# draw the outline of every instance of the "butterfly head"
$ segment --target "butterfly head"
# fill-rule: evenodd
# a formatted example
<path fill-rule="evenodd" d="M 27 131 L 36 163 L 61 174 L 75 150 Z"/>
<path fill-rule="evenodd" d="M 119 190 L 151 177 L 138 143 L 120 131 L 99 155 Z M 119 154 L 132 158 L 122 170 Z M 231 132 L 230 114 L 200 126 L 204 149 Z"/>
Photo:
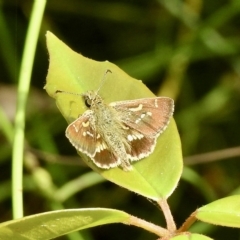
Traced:
<path fill-rule="evenodd" d="M 90 108 L 94 105 L 96 105 L 102 103 L 102 99 L 98 94 L 96 91 L 87 91 L 86 93 L 82 94 L 84 101 L 85 105 L 89 108 Z"/>
<path fill-rule="evenodd" d="M 88 108 L 90 108 L 95 105 L 101 104 L 102 103 L 102 99 L 99 95 L 98 93 L 100 90 L 106 78 L 107 73 L 112 73 L 111 70 L 107 69 L 103 77 L 99 87 L 96 91 L 88 91 L 85 93 L 80 95 L 84 96 L 83 97 L 85 104 Z"/>

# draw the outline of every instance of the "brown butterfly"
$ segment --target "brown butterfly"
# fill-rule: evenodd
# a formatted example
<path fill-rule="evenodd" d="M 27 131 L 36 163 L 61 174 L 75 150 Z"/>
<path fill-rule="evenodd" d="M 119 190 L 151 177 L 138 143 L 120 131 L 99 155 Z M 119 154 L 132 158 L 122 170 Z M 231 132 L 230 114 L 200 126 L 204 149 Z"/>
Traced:
<path fill-rule="evenodd" d="M 171 98 L 165 97 L 144 98 L 140 99 L 114 102 L 106 105 L 98 93 L 100 88 L 96 91 L 89 91 L 82 95 L 86 105 L 90 109 L 86 111 L 67 127 L 66 132 L 66 136 L 75 148 L 79 151 L 84 153 L 100 168 L 107 169 L 121 166 L 123 170 L 128 171 L 132 169 L 131 164 L 132 161 L 137 161 L 151 154 L 156 146 L 156 141 L 158 137 L 167 127 L 174 110 L 174 102 Z M 56 92 L 68 93 L 69 92 L 59 91 Z M 108 70 L 104 76 L 111 70 Z"/>

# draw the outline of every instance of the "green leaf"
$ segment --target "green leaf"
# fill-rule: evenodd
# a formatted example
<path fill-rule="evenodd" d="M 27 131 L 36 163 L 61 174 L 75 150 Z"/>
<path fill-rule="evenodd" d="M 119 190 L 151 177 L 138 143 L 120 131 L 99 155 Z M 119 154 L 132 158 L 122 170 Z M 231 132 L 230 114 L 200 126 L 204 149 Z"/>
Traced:
<path fill-rule="evenodd" d="M 239 228 L 240 226 L 240 195 L 236 195 L 228 197 L 227 197 L 213 202 L 198 209 L 195 216 L 198 219 L 204 222 L 205 222 L 218 225 L 231 227 L 235 227 Z"/>
<path fill-rule="evenodd" d="M 96 226 L 105 224 L 114 223 L 126 223 L 130 216 L 126 213 L 118 210 L 108 209 L 93 208 L 91 209 L 86 209 L 78 210 L 80 209 L 62 210 L 49 212 L 33 215 L 19 219 L 14 220 L 10 221 L 0 224 L 0 239 L 33 240 L 45 240 L 55 238 L 59 236 L 64 235 L 71 232 Z"/>
<path fill-rule="evenodd" d="M 179 235 L 175 237 L 169 239 L 174 240 L 211 240 L 213 239 L 206 236 L 199 234 L 191 233 L 187 233 L 183 235 Z"/>
<path fill-rule="evenodd" d="M 107 78 L 100 90 L 100 94 L 107 103 L 115 101 L 141 98 L 148 97 L 154 97 L 153 93 L 140 81 L 132 78 L 115 65 L 107 61 L 103 62 L 98 62 L 87 58 L 73 51 L 51 33 L 47 32 L 47 45 L 50 57 L 50 64 L 45 88 L 49 95 L 56 99 L 56 103 L 64 118 L 70 123 L 86 110 L 86 106 L 82 100 L 81 96 L 61 93 L 56 93 L 57 90 L 61 90 L 79 94 L 91 90 L 97 90 L 105 72 L 109 68 L 112 72 L 107 75 Z M 174 120 L 172 119 L 168 127 L 158 139 L 158 142 L 154 152 L 149 157 L 133 163 L 133 170 L 129 172 L 125 172 L 120 168 L 105 170 L 97 168 L 90 159 L 83 154 L 78 152 L 82 159 L 93 169 L 109 180 L 119 185 L 146 197 L 155 200 L 168 197 L 176 187 L 182 172 L 182 157 L 180 140 Z"/>

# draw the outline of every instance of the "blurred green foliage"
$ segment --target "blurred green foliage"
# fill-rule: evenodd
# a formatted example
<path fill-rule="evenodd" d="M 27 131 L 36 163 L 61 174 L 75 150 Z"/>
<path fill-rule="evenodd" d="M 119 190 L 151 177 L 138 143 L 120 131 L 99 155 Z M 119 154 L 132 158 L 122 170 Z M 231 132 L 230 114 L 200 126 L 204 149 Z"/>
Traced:
<path fill-rule="evenodd" d="M 193 165 L 184 172 L 183 178 L 174 194 L 169 199 L 176 222 L 179 226 L 189 214 L 199 207 L 213 200 L 239 192 L 240 173 L 239 148 L 231 149 L 240 145 L 240 93 L 240 1 L 162 0 L 97 0 L 67 0 L 50 0 L 47 4 L 35 60 L 27 112 L 24 184 L 24 206 L 26 215 L 62 208 L 101 207 L 117 208 L 164 226 L 164 221 L 160 211 L 156 211 L 156 207 L 138 196 L 108 182 L 104 182 L 96 176 L 79 159 L 75 150 L 63 135 L 67 124 L 58 111 L 53 100 L 43 90 L 48 67 L 48 56 L 46 48 L 45 34 L 48 29 L 73 49 L 90 58 L 101 61 L 108 60 L 115 63 L 133 77 L 143 80 L 154 93 L 174 98 L 176 102 L 175 118 L 181 136 L 184 156 L 190 156 L 187 161 Z M 0 2 L 0 130 L 0 202 L 1 222 L 11 219 L 11 151 L 13 131 L 12 125 L 15 111 L 16 99 L 16 88 L 26 31 L 33 1 L 9 1 Z M 156 239 L 153 235 L 132 227 L 116 225 L 95 228 L 84 232 L 85 239 L 134 239 Z M 216 227 L 204 224 L 195 224 L 193 230 L 217 239 L 239 239 L 239 230 Z M 207 162 L 204 154 L 195 165 L 193 155 L 215 151 L 223 149 L 231 150 L 224 157 L 224 161 L 218 161 L 223 158 L 216 153 Z M 69 238 L 65 236 L 58 239 L 82 239 L 76 234 Z M 84 184 L 79 184 L 82 174 L 84 178 Z M 56 190 L 61 199 L 53 197 Z M 70 182 L 73 189 L 65 188 Z"/>

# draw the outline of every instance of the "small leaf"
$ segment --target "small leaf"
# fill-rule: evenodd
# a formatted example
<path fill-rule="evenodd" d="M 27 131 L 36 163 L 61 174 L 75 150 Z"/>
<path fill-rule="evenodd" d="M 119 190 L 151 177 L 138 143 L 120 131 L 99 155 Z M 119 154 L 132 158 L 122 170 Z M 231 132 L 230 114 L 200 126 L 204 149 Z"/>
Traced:
<path fill-rule="evenodd" d="M 169 239 L 174 240 L 211 240 L 213 239 L 206 236 L 200 234 L 192 233 L 186 233 L 188 234 L 180 235 L 179 235 L 175 237 L 168 239 L 171 240 Z"/>
<path fill-rule="evenodd" d="M 235 196 L 230 196 L 213 202 L 198 209 L 195 216 L 198 219 L 204 222 L 205 222 L 218 225 L 231 227 L 235 227 L 239 228 L 240 226 L 240 195 L 233 195 Z"/>
<path fill-rule="evenodd" d="M 55 238 L 59 236 L 64 235 L 71 232 L 96 226 L 105 224 L 114 223 L 126 223 L 130 216 L 126 212 L 110 209 L 106 209 L 95 208 L 91 209 L 80 209 L 63 210 L 48 212 L 40 214 L 33 215 L 19 219 L 14 220 L 10 221 L 0 224 L 0 239 L 5 239 L 28 240 L 30 239 L 35 240 L 45 240 Z"/>
<path fill-rule="evenodd" d="M 87 58 L 73 51 L 51 33 L 47 32 L 47 44 L 50 57 L 50 64 L 45 88 L 49 95 L 56 99 L 57 106 L 69 124 L 87 109 L 80 95 L 77 95 L 56 93 L 57 90 L 61 90 L 79 94 L 90 90 L 94 90 L 98 89 L 103 76 L 107 69 L 110 69 L 112 73 L 107 75 L 107 78 L 101 88 L 99 93 L 107 103 L 115 101 L 141 98 L 148 97 L 154 97 L 153 93 L 140 81 L 132 78 L 115 65 L 107 61 L 103 62 L 98 62 Z M 146 197 L 157 201 L 160 198 L 167 198 L 173 191 L 176 187 L 182 172 L 182 157 L 180 140 L 174 120 L 172 119 L 167 129 L 158 139 L 158 142 L 154 152 L 149 157 L 133 163 L 133 170 L 128 172 L 123 171 L 120 167 L 108 170 L 97 168 L 87 156 L 79 152 L 83 160 L 93 169 L 109 180 L 119 185 Z"/>

